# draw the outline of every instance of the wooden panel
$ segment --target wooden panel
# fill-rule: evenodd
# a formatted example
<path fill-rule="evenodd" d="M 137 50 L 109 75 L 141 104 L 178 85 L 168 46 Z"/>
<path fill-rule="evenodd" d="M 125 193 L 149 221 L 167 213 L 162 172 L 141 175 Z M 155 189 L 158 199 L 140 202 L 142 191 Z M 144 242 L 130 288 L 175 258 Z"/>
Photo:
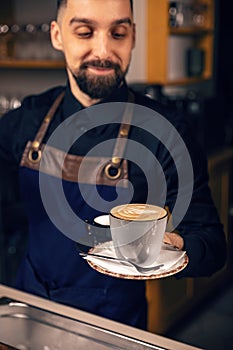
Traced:
<path fill-rule="evenodd" d="M 181 318 L 207 297 L 232 274 L 232 267 L 230 264 L 233 254 L 230 250 L 233 232 L 230 232 L 229 225 L 229 206 L 233 201 L 232 181 L 233 177 L 233 148 L 226 148 L 208 158 L 208 167 L 210 180 L 209 182 L 214 201 L 218 211 L 225 230 L 228 246 L 229 254 L 227 263 L 225 267 L 210 277 L 204 278 L 189 278 L 178 280 L 173 276 L 165 279 L 151 281 L 147 281 L 148 318 L 148 331 L 161 334 L 164 333 Z"/>
<path fill-rule="evenodd" d="M 201 36 L 197 42 L 197 46 L 205 51 L 205 59 L 203 77 L 204 79 L 208 79 L 212 77 L 213 73 L 213 58 L 214 54 L 213 50 L 214 40 L 213 34 L 208 34 L 204 36 Z"/>
<path fill-rule="evenodd" d="M 205 28 L 210 29 L 214 29 L 215 25 L 215 1 L 213 0 L 203 0 L 203 3 L 207 5 L 207 11 L 205 21 L 205 25 L 204 23 Z"/>
<path fill-rule="evenodd" d="M 233 161 L 233 148 L 229 148 L 210 158 L 209 159 L 209 167 L 210 185 L 214 201 L 219 213 L 221 220 L 223 224 L 227 239 L 229 239 L 230 232 L 229 231 L 229 206 L 231 201 L 230 194 L 232 193 Z"/>
<path fill-rule="evenodd" d="M 147 4 L 148 12 L 147 18 L 148 24 L 147 49 L 147 76 L 148 82 L 152 82 L 162 83 L 166 80 L 167 74 L 167 47 L 168 25 L 168 4 L 167 0 L 148 0 Z"/>
<path fill-rule="evenodd" d="M 177 321 L 182 314 L 182 309 L 185 309 L 185 305 L 187 305 L 190 299 L 193 295 L 193 283 L 192 279 L 182 279 L 178 280 L 173 276 L 162 279 L 147 281 L 147 289 L 148 311 L 148 331 L 155 333 L 162 334 L 173 324 Z"/>

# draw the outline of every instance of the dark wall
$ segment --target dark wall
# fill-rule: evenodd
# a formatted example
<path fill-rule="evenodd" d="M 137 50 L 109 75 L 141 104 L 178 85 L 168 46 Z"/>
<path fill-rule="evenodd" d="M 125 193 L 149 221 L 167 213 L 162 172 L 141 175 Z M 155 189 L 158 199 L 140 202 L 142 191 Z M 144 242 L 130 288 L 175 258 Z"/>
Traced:
<path fill-rule="evenodd" d="M 217 39 L 218 43 L 217 48 L 217 66 L 216 79 L 217 95 L 221 100 L 221 104 L 220 113 L 219 117 L 216 117 L 218 124 L 220 124 L 224 117 L 225 129 L 224 127 L 225 135 L 225 143 L 228 145 L 233 145 L 233 2 L 224 0 L 219 0 L 218 9 L 218 35 Z"/>

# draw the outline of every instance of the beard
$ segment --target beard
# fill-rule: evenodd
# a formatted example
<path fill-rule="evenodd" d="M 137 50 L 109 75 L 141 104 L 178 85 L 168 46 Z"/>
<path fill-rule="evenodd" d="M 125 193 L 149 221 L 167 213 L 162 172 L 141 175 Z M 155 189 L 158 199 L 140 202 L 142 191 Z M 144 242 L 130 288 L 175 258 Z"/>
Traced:
<path fill-rule="evenodd" d="M 128 67 L 124 73 L 121 69 L 120 65 L 112 62 L 108 60 L 103 61 L 101 60 L 94 60 L 92 61 L 86 62 L 82 64 L 77 72 L 70 70 L 79 88 L 82 92 L 86 94 L 93 99 L 102 99 L 107 98 L 113 93 L 115 89 L 119 87 L 121 83 L 124 79 L 127 73 Z M 99 76 L 92 74 L 88 73 L 88 66 L 92 67 L 103 68 L 109 68 L 114 70 L 114 75 Z"/>

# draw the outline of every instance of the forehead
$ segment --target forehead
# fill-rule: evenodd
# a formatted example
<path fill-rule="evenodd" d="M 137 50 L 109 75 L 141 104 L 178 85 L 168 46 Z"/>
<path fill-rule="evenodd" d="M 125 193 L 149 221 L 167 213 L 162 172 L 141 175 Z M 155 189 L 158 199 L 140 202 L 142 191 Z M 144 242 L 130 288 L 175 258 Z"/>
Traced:
<path fill-rule="evenodd" d="M 130 4 L 130 0 L 67 0 L 67 5 L 63 8 L 62 12 L 62 16 L 64 20 L 69 20 L 73 17 L 83 18 L 103 23 L 110 23 L 122 18 L 129 18 L 132 22 L 132 13 Z"/>

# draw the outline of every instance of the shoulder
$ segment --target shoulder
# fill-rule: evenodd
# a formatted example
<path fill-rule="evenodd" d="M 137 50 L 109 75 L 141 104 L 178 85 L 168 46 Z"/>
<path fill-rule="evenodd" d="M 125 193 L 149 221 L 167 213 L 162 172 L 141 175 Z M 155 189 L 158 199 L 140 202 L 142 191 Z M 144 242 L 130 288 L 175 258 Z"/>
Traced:
<path fill-rule="evenodd" d="M 21 102 L 21 106 L 15 109 L 11 110 L 7 113 L 1 118 L 1 128 L 3 133 L 5 129 L 8 130 L 8 133 L 19 133 L 21 129 L 24 130 L 24 133 L 29 129 L 37 128 L 40 123 L 55 99 L 60 93 L 64 88 L 60 86 L 49 89 L 43 93 L 26 96 Z"/>
<path fill-rule="evenodd" d="M 27 96 L 23 100 L 20 107 L 12 110 L 5 114 L 0 120 L 0 156 L 1 154 L 5 157 L 16 159 L 19 162 L 23 151 L 28 140 L 32 140 L 34 137 L 43 119 L 56 97 L 63 91 L 64 87 L 55 87 L 44 92 L 40 94 Z"/>
<path fill-rule="evenodd" d="M 63 91 L 65 87 L 61 86 L 57 86 L 43 92 L 39 94 L 36 94 L 30 95 L 24 98 L 21 105 L 21 109 L 30 109 L 28 110 L 37 109 L 44 109 L 50 107 L 52 102 L 54 101 L 59 94 Z"/>
<path fill-rule="evenodd" d="M 164 112 L 165 110 L 165 108 L 163 104 L 156 100 L 151 98 L 144 94 L 138 92 L 132 89 L 132 90 L 130 89 L 133 93 L 135 99 L 135 103 L 139 105 L 147 107 L 158 112 Z"/>
<path fill-rule="evenodd" d="M 146 119 L 146 112 L 148 108 L 150 111 L 149 115 L 154 117 L 159 116 L 164 119 L 164 120 L 166 124 L 171 123 L 175 128 L 180 130 L 185 129 L 189 129 L 190 127 L 189 122 L 184 114 L 180 113 L 175 109 L 171 107 L 172 106 L 168 103 L 163 103 L 159 101 L 137 92 L 133 90 L 130 90 L 133 92 L 135 99 L 135 104 L 138 105 L 145 107 L 145 113 L 142 119 Z"/>
<path fill-rule="evenodd" d="M 146 107 L 145 109 L 139 111 L 138 115 L 138 119 L 140 123 L 140 127 L 148 131 L 164 144 L 167 149 L 180 149 L 178 151 L 187 150 L 193 160 L 197 158 L 200 159 L 200 153 L 205 160 L 205 154 L 202 149 L 202 147 L 199 143 L 192 123 L 189 118 L 185 114 L 178 111 L 169 104 L 162 103 L 139 93 L 133 91 L 135 98 L 135 104 Z M 145 140 L 151 141 L 151 137 L 147 136 Z M 180 152 L 181 156 L 182 152 Z"/>

